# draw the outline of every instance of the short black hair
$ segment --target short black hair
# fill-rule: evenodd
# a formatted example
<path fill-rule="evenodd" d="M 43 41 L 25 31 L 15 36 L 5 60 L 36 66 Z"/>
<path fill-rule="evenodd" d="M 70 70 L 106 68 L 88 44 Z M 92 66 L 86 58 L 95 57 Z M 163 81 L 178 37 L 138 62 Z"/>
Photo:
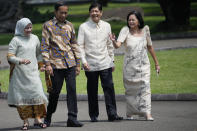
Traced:
<path fill-rule="evenodd" d="M 60 6 L 68 6 L 67 2 L 65 1 L 58 1 L 57 3 L 56 1 L 55 7 L 54 5 L 55 11 L 59 11 L 58 10 Z"/>
<path fill-rule="evenodd" d="M 89 13 L 93 8 L 97 8 L 96 7 L 101 11 L 102 11 L 102 5 L 100 3 L 94 2 L 90 5 L 89 9 Z"/>
<path fill-rule="evenodd" d="M 144 26 L 144 21 L 142 16 L 140 12 L 135 10 L 133 11 L 131 11 L 127 16 L 127 25 L 130 29 L 130 27 L 128 22 L 130 15 L 135 15 L 139 22 L 139 26 L 138 24 L 139 29 L 142 29 Z"/>

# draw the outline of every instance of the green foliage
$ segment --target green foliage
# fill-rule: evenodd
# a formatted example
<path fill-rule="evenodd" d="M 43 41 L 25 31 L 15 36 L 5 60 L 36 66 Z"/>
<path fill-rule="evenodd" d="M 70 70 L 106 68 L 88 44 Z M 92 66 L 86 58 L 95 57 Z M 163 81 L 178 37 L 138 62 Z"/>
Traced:
<path fill-rule="evenodd" d="M 13 34 L 9 33 L 3 33 L 5 34 L 0 34 L 0 45 L 8 45 L 13 36 Z"/>
<path fill-rule="evenodd" d="M 47 11 L 43 14 L 39 12 L 38 7 L 35 5 L 29 5 L 24 3 L 20 6 L 22 6 L 23 12 L 23 16 L 29 18 L 32 22 L 33 23 L 38 23 L 42 22 L 42 23 L 46 21 L 47 20 L 51 19 L 53 17 L 53 13 L 48 11 Z"/>
<path fill-rule="evenodd" d="M 151 89 L 153 94 L 167 94 L 188 93 L 197 93 L 197 80 L 196 82 L 197 74 L 197 60 L 195 59 L 197 55 L 197 48 L 192 48 L 194 49 L 184 49 L 176 50 L 164 51 L 160 51 L 156 52 L 156 54 L 158 58 L 161 69 L 161 71 L 158 77 L 157 76 L 154 67 L 154 63 L 152 59 L 153 58 L 149 55 L 151 66 Z M 115 89 L 116 94 L 124 94 L 124 88 L 122 79 L 122 74 L 123 56 L 115 56 L 115 66 L 116 64 L 115 70 L 113 73 L 113 77 Z M 84 74 L 84 73 L 83 69 L 78 77 L 77 75 L 77 93 L 80 94 L 87 94 L 86 89 L 86 78 Z M 7 92 L 8 90 L 8 83 L 9 71 L 7 70 L 0 70 L 0 74 L 4 74 L 0 76 L 0 82 L 2 85 L 2 91 Z M 43 85 L 46 93 L 46 88 L 44 78 L 44 73 L 41 73 L 41 77 Z M 99 94 L 103 94 L 103 92 L 100 83 L 99 84 Z M 65 83 L 62 89 L 62 93 L 66 93 Z"/>

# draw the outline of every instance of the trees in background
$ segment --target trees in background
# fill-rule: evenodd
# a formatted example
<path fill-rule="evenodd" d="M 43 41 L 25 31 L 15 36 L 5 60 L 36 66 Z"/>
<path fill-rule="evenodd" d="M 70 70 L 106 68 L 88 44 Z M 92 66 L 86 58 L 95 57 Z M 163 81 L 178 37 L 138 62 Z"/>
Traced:
<path fill-rule="evenodd" d="M 0 0 L 0 32 L 12 32 L 14 29 L 16 20 L 21 17 L 28 17 L 35 23 L 39 22 L 43 22 L 53 16 L 53 13 L 49 12 L 44 13 L 46 14 L 41 14 L 37 9 L 35 6 L 26 4 L 24 0 L 8 0 L 6 1 Z M 177 28 L 178 29 L 183 28 L 181 29 L 186 29 L 189 27 L 190 23 L 190 16 L 191 0 L 157 0 L 158 4 L 159 3 L 165 17 L 165 21 L 161 22 L 158 26 L 158 28 L 169 29 Z M 107 5 L 110 0 L 91 0 L 96 2 L 96 1 L 100 3 L 104 6 L 108 6 Z"/>
<path fill-rule="evenodd" d="M 2 33 L 13 32 L 15 28 L 15 24 L 18 17 L 19 15 L 20 17 L 19 11 L 20 13 L 19 8 L 18 0 L 8 0 L 6 1 L 0 0 L 0 17 L 1 15 L 0 20 L 0 33 Z"/>
<path fill-rule="evenodd" d="M 99 3 L 106 7 L 109 1 L 107 0 L 98 0 Z"/>
<path fill-rule="evenodd" d="M 163 29 L 181 28 L 187 28 L 189 26 L 190 22 L 190 16 L 191 0 L 157 0 L 158 4 L 159 3 L 165 17 L 165 21 L 164 21 L 159 25 L 161 25 L 165 28 Z M 107 3 L 110 1 L 108 0 L 93 0 L 100 3 L 104 6 L 107 6 Z"/>
<path fill-rule="evenodd" d="M 161 8 L 164 14 L 165 17 L 165 21 L 161 24 L 165 27 L 163 28 L 169 28 L 167 29 L 174 27 L 187 28 L 189 26 L 190 22 L 190 14 L 191 0 L 157 0 L 160 5 Z"/>

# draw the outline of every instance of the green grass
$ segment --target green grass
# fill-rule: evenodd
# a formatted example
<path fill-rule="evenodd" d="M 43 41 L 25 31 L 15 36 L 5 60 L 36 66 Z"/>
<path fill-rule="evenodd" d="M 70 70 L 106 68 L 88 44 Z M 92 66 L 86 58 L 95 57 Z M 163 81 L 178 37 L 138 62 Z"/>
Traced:
<path fill-rule="evenodd" d="M 197 74 L 197 60 L 195 59 L 197 55 L 197 48 L 194 48 L 190 49 L 184 49 L 176 50 L 164 51 L 160 51 L 156 52 L 160 64 L 161 70 L 161 72 L 158 78 L 156 75 L 156 73 L 154 69 L 154 64 L 152 60 L 153 59 L 149 56 L 151 64 L 151 89 L 153 94 L 168 94 L 189 93 L 197 93 L 197 80 L 196 82 Z M 115 59 L 116 69 L 115 67 L 115 72 L 113 72 L 113 76 L 116 94 L 124 94 L 124 89 L 122 79 L 122 70 L 123 56 L 116 56 Z M 77 93 L 80 94 L 86 94 L 86 78 L 83 71 L 82 70 L 80 74 L 77 78 Z M 0 70 L 0 81 L 2 84 L 2 91 L 7 92 L 8 88 L 8 82 L 9 70 Z M 44 88 L 46 88 L 44 80 L 44 75 L 45 74 L 41 73 L 41 77 L 43 84 Z M 99 94 L 103 94 L 103 92 L 101 87 L 99 84 Z M 62 93 L 66 93 L 65 88 L 65 84 L 62 91 Z"/>
<path fill-rule="evenodd" d="M 197 55 L 197 49 L 183 49 L 181 50 L 177 50 L 165 51 L 157 52 L 159 61 L 161 66 L 161 72 L 159 77 L 157 78 L 154 71 L 151 79 L 152 91 L 154 93 L 158 92 L 165 93 L 171 92 L 172 93 L 197 93 L 197 80 L 196 82 L 197 74 L 197 61 L 195 58 Z M 153 71 L 153 66 L 152 69 Z"/>

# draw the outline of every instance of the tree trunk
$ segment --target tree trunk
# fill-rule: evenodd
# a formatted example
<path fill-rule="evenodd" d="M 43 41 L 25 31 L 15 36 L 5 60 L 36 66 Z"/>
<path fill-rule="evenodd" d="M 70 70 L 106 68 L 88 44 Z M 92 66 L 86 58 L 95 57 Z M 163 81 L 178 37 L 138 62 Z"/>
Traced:
<path fill-rule="evenodd" d="M 157 0 L 160 5 L 161 8 L 164 14 L 165 18 L 165 23 L 168 25 L 189 25 L 190 11 L 190 7 L 191 1 L 189 0 Z"/>
<path fill-rule="evenodd" d="M 107 7 L 108 1 L 109 0 L 98 0 L 98 3 L 102 4 L 102 6 Z"/>
<path fill-rule="evenodd" d="M 20 16 L 19 9 L 19 0 L 9 0 L 5 1 L 1 0 L 0 3 L 0 30 L 1 33 L 14 32 L 15 26 L 17 20 Z"/>

